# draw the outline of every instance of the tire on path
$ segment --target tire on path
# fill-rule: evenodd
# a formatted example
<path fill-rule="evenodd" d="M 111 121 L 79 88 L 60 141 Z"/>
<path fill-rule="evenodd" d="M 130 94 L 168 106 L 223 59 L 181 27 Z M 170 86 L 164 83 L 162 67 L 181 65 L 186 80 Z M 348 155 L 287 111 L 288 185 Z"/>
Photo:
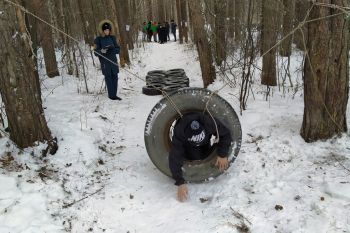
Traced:
<path fill-rule="evenodd" d="M 142 93 L 146 95 L 152 96 L 156 95 L 160 95 L 163 93 L 159 90 L 163 87 L 159 86 L 153 85 L 155 86 L 144 86 L 142 89 Z"/>
<path fill-rule="evenodd" d="M 193 112 L 203 112 L 209 99 L 208 109 L 213 116 L 218 119 L 230 130 L 233 143 L 231 144 L 229 152 L 229 160 L 231 164 L 238 155 L 241 144 L 242 137 L 241 126 L 237 115 L 229 103 L 218 95 L 206 89 L 198 88 L 184 88 L 170 95 L 171 101 L 175 104 L 182 114 Z M 168 161 L 168 156 L 171 145 L 171 139 L 172 128 L 176 121 L 180 116 L 171 103 L 168 98 L 163 98 L 152 109 L 147 119 L 144 132 L 144 138 L 147 152 L 154 165 L 164 174 L 171 177 Z M 198 161 L 185 161 L 183 168 L 183 175 L 185 180 L 191 182 L 202 182 L 218 176 L 222 173 L 214 166 L 216 161 L 216 151 L 215 146 L 206 159 Z"/>

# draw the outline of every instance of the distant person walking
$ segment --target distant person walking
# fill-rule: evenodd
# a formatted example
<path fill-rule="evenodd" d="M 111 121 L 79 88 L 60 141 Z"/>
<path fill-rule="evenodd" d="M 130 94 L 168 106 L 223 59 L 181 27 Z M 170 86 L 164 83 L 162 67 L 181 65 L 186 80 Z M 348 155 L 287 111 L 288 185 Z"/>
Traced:
<path fill-rule="evenodd" d="M 153 34 L 153 38 L 154 42 L 157 42 L 158 26 L 157 22 L 153 22 L 152 27 L 151 25 L 151 29 Z"/>
<path fill-rule="evenodd" d="M 162 44 L 167 42 L 167 33 L 166 28 L 164 24 L 159 24 L 158 31 L 159 39 L 159 43 L 161 43 Z"/>
<path fill-rule="evenodd" d="M 175 42 L 177 41 L 176 38 L 176 32 L 177 24 L 173 21 L 175 20 L 171 20 L 170 27 L 172 35 L 173 34 Z"/>
<path fill-rule="evenodd" d="M 147 35 L 147 23 L 145 22 L 143 22 L 142 29 L 142 41 L 146 41 Z"/>
<path fill-rule="evenodd" d="M 167 41 L 170 41 L 170 26 L 169 22 L 165 22 L 166 33 L 167 37 Z"/>
<path fill-rule="evenodd" d="M 120 48 L 116 41 L 116 37 L 113 35 L 111 35 L 112 29 L 112 22 L 108 20 L 104 20 L 100 22 L 98 29 L 101 35 L 95 38 L 94 45 L 94 53 L 99 59 L 101 64 L 101 68 L 103 75 L 104 75 L 108 93 L 108 97 L 112 100 L 123 100 L 117 96 L 118 80 L 118 75 L 119 71 L 118 62 L 116 54 L 119 54 Z"/>
<path fill-rule="evenodd" d="M 146 28 L 147 33 L 148 37 L 148 41 L 151 42 L 153 33 L 152 30 L 152 23 L 153 22 L 149 21 Z"/>

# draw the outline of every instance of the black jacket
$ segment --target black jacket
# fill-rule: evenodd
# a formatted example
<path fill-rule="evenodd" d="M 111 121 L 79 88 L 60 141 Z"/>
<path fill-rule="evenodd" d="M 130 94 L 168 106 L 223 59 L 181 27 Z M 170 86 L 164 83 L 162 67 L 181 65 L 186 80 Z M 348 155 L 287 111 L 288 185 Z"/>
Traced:
<path fill-rule="evenodd" d="M 191 151 L 191 148 L 198 147 L 208 148 L 210 144 L 210 140 L 212 135 L 217 136 L 216 126 L 213 120 L 210 115 L 205 114 L 201 113 L 192 113 L 184 116 L 175 124 L 172 140 L 172 147 L 169 154 L 169 167 L 173 177 L 176 181 L 175 185 L 182 185 L 185 181 L 182 175 L 182 167 L 184 160 L 186 156 L 186 152 Z M 217 152 L 218 156 L 223 157 L 227 157 L 232 140 L 230 132 L 219 120 L 215 119 L 216 124 L 218 128 L 219 136 L 219 141 L 217 145 Z M 202 125 L 205 132 L 205 136 L 201 140 L 199 144 L 191 141 L 191 136 L 189 133 L 190 126 L 192 121 L 197 121 Z"/>
<path fill-rule="evenodd" d="M 171 22 L 170 25 L 171 32 L 174 33 L 176 32 L 177 24 L 175 22 Z"/>

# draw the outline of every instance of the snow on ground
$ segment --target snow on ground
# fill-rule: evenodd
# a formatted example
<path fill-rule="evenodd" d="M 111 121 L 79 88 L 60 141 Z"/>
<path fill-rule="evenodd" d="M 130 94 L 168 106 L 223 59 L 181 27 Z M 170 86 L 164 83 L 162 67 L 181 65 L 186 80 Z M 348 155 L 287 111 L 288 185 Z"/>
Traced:
<path fill-rule="evenodd" d="M 98 94 L 103 88 L 102 73 L 89 63 L 89 95 L 85 90 L 82 80 L 64 74 L 54 79 L 43 79 L 43 96 L 46 118 L 54 136 L 58 139 L 59 149 L 56 155 L 43 157 L 41 153 L 44 145 L 19 151 L 6 137 L 0 139 L 0 232 L 36 232 L 139 232 L 143 233 L 184 232 L 262 232 L 303 232 L 307 233 L 350 232 L 350 145 L 349 134 L 323 142 L 305 143 L 299 135 L 303 113 L 302 92 L 283 94 L 276 89 L 269 101 L 265 101 L 262 92 L 263 88 L 256 83 L 253 87 L 255 100 L 251 95 L 248 104 L 248 109 L 240 116 L 243 132 L 242 148 L 236 161 L 224 174 L 208 183 L 189 185 L 190 199 L 182 204 L 176 200 L 176 188 L 173 181 L 158 171 L 149 159 L 143 142 L 143 132 L 146 119 L 153 106 L 160 100 L 161 96 L 145 96 L 141 92 L 144 82 L 123 69 L 120 74 L 119 95 L 124 99 L 120 102 L 108 100 L 106 93 Z M 133 66 L 128 70 L 144 78 L 148 70 L 159 69 L 184 68 L 191 81 L 191 86 L 201 87 L 200 69 L 196 54 L 191 47 L 172 42 L 164 45 L 148 43 L 134 54 Z M 232 89 L 227 86 L 219 92 L 239 113 L 238 88 Z M 220 89 L 223 85 L 219 78 L 209 89 L 214 90 Z M 298 68 L 297 56 L 291 61 L 294 71 Z M 292 72 L 295 79 L 299 74 Z"/>

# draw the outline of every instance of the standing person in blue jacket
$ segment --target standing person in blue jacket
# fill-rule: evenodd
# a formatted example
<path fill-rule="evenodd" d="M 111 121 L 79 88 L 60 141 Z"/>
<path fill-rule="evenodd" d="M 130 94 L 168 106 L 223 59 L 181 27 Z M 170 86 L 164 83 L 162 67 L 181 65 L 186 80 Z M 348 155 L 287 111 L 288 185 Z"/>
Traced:
<path fill-rule="evenodd" d="M 172 142 L 172 146 L 169 155 L 169 167 L 173 177 L 176 182 L 174 184 L 178 186 L 177 195 L 178 200 L 182 202 L 188 198 L 188 189 L 182 174 L 182 167 L 185 160 L 203 160 L 208 156 L 211 148 L 211 138 L 214 136 L 219 139 L 217 146 L 217 156 L 216 165 L 220 171 L 224 171 L 229 167 L 228 156 L 229 149 L 232 142 L 230 131 L 217 119 L 213 120 L 209 115 L 202 113 L 190 113 L 185 115 L 177 121 L 173 131 Z"/>
<path fill-rule="evenodd" d="M 105 77 L 106 87 L 107 85 L 108 97 L 112 100 L 123 100 L 117 96 L 118 80 L 118 75 L 119 71 L 118 62 L 116 55 L 119 54 L 120 48 L 116 41 L 116 37 L 113 35 L 111 35 L 112 29 L 112 22 L 108 20 L 102 20 L 99 25 L 99 29 L 101 36 L 99 36 L 94 40 L 95 48 L 94 53 L 99 58 L 101 65 L 102 72 Z"/>

